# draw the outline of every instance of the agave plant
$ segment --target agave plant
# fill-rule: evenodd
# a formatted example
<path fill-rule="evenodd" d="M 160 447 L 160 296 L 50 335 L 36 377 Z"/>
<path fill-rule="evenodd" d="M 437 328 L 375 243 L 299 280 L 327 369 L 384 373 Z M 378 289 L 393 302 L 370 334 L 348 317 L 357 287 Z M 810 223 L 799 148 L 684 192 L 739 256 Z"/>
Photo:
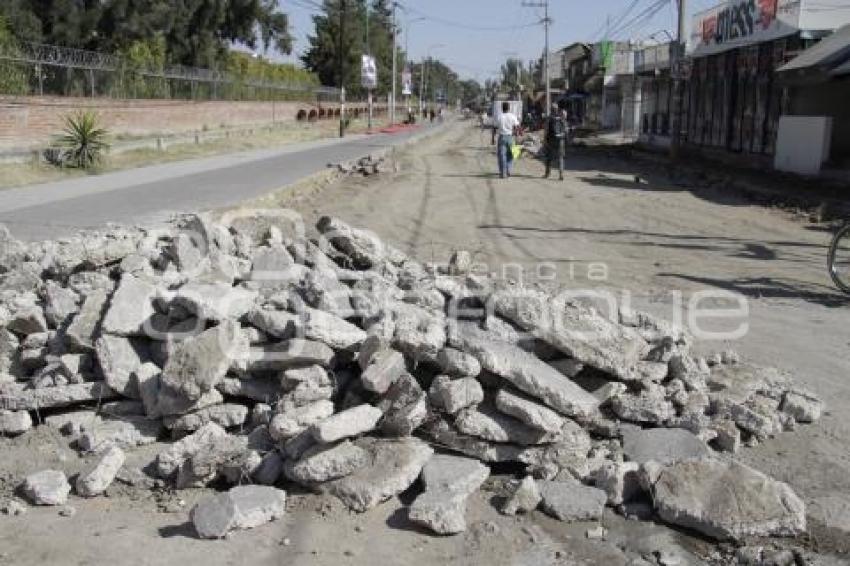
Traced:
<path fill-rule="evenodd" d="M 87 169 L 96 165 L 101 161 L 104 151 L 108 149 L 109 145 L 106 141 L 108 132 L 99 125 L 97 116 L 94 112 L 85 111 L 65 116 L 65 126 L 62 135 L 56 139 L 64 150 L 62 162 L 72 166 Z"/>

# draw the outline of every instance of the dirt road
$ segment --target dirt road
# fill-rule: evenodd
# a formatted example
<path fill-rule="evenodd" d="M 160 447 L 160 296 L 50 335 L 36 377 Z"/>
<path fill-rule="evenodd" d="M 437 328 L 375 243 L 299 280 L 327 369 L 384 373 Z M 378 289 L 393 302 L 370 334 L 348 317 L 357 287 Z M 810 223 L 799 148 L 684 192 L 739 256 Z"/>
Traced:
<path fill-rule="evenodd" d="M 670 318 L 676 313 L 672 293 L 681 290 L 686 301 L 701 289 L 723 289 L 740 293 L 747 298 L 749 331 L 739 340 L 699 344 L 706 350 L 735 349 L 754 362 L 782 366 L 826 400 L 830 411 L 820 422 L 743 451 L 739 457 L 792 486 L 808 503 L 813 544 L 829 552 L 820 564 L 846 564 L 850 535 L 850 405 L 850 304 L 830 288 L 823 261 L 829 234 L 786 213 L 752 205 L 738 196 L 677 186 L 659 172 L 597 152 L 571 154 L 565 182 L 541 180 L 542 165 L 527 159 L 520 160 L 512 180 L 498 180 L 489 136 L 462 123 L 400 153 L 397 174 L 358 179 L 271 200 L 299 209 L 311 223 L 320 214 L 335 214 L 357 226 L 366 227 L 422 260 L 444 261 L 456 248 L 476 251 L 476 260 L 492 270 L 516 275 L 521 265 L 527 280 L 555 274 L 568 287 L 634 292 L 634 304 Z M 471 498 L 466 534 L 441 538 L 421 533 L 405 519 L 401 501 L 392 501 L 363 515 L 351 514 L 336 500 L 291 492 L 287 519 L 222 541 L 203 542 L 193 538 L 187 511 L 205 490 L 156 494 L 117 490 L 107 498 L 72 501 L 78 512 L 72 519 L 58 516 L 55 509 L 31 509 L 25 519 L 0 517 L 0 564 L 281 564 L 585 564 L 625 565 L 637 555 L 660 548 L 679 548 L 688 564 L 702 563 L 686 552 L 705 548 L 684 534 L 650 522 L 629 521 L 606 511 L 607 541 L 586 540 L 587 524 L 564 525 L 537 512 L 518 518 L 499 516 L 492 503 L 500 497 L 496 481 Z M 10 479 L 42 466 L 63 465 L 70 472 L 75 455 L 57 440 L 28 435 L 26 441 L 4 443 L 0 479 Z M 132 456 L 141 464 L 157 450 L 153 447 Z M 740 325 L 741 317 L 717 323 Z M 647 182 L 635 184 L 635 174 Z"/>

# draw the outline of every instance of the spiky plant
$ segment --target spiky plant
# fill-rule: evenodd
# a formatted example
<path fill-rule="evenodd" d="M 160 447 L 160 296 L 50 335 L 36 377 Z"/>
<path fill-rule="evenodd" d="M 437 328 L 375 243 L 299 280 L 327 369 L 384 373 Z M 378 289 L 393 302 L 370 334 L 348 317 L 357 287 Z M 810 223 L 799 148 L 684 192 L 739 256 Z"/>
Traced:
<path fill-rule="evenodd" d="M 106 129 L 100 127 L 98 117 L 94 112 L 83 111 L 65 116 L 65 126 L 62 133 L 57 140 L 64 150 L 62 162 L 65 164 L 83 169 L 87 169 L 96 165 L 102 160 L 103 154 L 110 146 L 106 141 L 108 133 Z"/>

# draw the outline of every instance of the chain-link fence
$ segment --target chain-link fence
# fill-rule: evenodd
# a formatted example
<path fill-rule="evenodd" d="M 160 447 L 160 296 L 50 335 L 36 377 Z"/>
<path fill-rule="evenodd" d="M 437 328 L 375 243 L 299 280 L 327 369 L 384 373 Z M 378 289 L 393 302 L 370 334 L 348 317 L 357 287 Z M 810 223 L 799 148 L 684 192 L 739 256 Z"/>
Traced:
<path fill-rule="evenodd" d="M 115 55 L 56 46 L 25 42 L 14 45 L 0 45 L 0 94 L 80 96 L 122 98 L 130 99 L 153 98 L 195 100 L 227 100 L 331 102 L 339 100 L 339 89 L 317 86 L 306 81 L 283 82 L 242 77 L 223 70 L 177 66 L 164 66 L 157 68 L 137 63 Z"/>

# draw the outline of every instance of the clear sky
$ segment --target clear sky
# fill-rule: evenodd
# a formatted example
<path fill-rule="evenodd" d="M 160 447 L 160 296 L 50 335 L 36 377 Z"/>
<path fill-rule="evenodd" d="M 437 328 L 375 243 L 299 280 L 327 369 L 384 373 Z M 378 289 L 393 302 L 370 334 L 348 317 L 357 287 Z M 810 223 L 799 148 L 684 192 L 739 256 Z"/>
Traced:
<path fill-rule="evenodd" d="M 432 50 L 434 56 L 445 61 L 462 76 L 482 80 L 495 76 L 502 61 L 511 56 L 527 60 L 539 58 L 543 52 L 544 38 L 542 25 L 533 25 L 542 18 L 543 9 L 523 7 L 522 0 L 399 0 L 403 7 L 398 10 L 399 23 L 403 30 L 398 41 L 403 48 L 407 39 L 404 35 L 409 30 L 409 53 L 414 60 L 427 56 L 430 45 L 445 45 Z M 646 39 L 654 33 L 661 41 L 667 40 L 663 30 L 676 35 L 675 0 L 550 0 L 550 17 L 554 20 L 550 32 L 550 42 L 553 49 L 578 41 L 592 41 L 604 38 L 607 18 L 611 18 L 614 39 Z M 307 37 L 313 33 L 310 4 L 301 0 L 279 0 L 282 9 L 289 14 L 295 42 L 293 56 L 283 58 L 295 61 L 307 46 Z M 688 0 L 688 14 L 713 6 L 721 0 Z M 415 22 L 409 27 L 408 22 L 424 16 L 429 19 Z"/>

